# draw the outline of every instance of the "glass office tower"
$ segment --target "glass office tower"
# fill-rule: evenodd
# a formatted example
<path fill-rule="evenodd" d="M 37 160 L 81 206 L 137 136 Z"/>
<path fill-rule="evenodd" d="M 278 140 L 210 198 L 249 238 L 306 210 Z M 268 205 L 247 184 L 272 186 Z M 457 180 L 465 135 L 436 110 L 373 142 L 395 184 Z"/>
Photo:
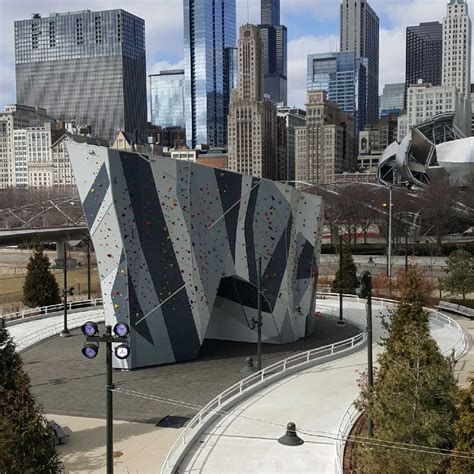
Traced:
<path fill-rule="evenodd" d="M 367 122 L 367 59 L 357 59 L 354 52 L 335 52 L 333 53 L 323 53 L 308 55 L 307 62 L 307 91 L 326 91 L 328 94 L 328 99 L 337 103 L 342 110 L 353 115 L 355 132 L 362 130 Z"/>
<path fill-rule="evenodd" d="M 160 74 L 150 75 L 150 99 L 151 121 L 152 125 L 159 126 L 163 128 L 174 127 L 185 129 L 184 102 L 184 70 L 163 70 Z"/>
<path fill-rule="evenodd" d="M 406 88 L 404 83 L 397 83 L 395 84 L 385 84 L 383 91 L 383 93 L 380 97 L 379 103 L 380 105 L 380 117 L 389 116 L 387 115 L 395 114 L 400 115 L 404 109 L 405 103 L 405 94 Z"/>
<path fill-rule="evenodd" d="M 145 21 L 123 10 L 115 10 L 94 12 L 87 10 L 67 13 L 51 13 L 47 18 L 35 13 L 31 19 L 15 21 L 15 48 L 17 104 L 44 107 L 53 118 L 63 121 L 92 126 L 93 134 L 112 142 L 119 130 L 145 132 L 147 119 L 145 40 Z"/>
<path fill-rule="evenodd" d="M 184 49 L 185 71 L 185 109 L 187 145 L 193 147 L 199 144 L 206 144 L 212 147 L 222 147 L 226 145 L 227 139 L 227 128 L 225 80 L 226 47 L 236 47 L 236 0 L 184 0 Z"/>

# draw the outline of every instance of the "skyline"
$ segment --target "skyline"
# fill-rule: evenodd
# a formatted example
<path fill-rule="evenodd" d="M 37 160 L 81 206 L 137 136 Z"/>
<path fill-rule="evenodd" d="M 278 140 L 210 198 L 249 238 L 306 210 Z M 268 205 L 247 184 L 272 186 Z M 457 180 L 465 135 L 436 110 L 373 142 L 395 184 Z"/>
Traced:
<path fill-rule="evenodd" d="M 20 5 L 0 0 L 0 24 L 2 32 L 0 36 L 0 100 L 3 105 L 15 103 L 15 79 L 13 21 L 31 18 L 31 13 L 38 12 L 45 16 L 52 12 L 83 10 L 101 10 L 121 8 L 146 20 L 147 75 L 157 73 L 163 69 L 183 68 L 183 0 L 137 0 L 132 6 L 123 0 L 76 0 L 67 3 L 63 0 L 23 0 Z M 301 107 L 306 103 L 306 73 L 307 53 L 339 51 L 339 0 L 281 0 L 281 23 L 288 27 L 288 104 Z M 446 13 L 448 0 L 370 0 L 370 4 L 380 18 L 380 74 L 379 93 L 386 83 L 405 82 L 405 28 L 427 21 L 441 21 Z M 260 24 L 260 0 L 237 0 L 237 27 L 247 22 Z"/>

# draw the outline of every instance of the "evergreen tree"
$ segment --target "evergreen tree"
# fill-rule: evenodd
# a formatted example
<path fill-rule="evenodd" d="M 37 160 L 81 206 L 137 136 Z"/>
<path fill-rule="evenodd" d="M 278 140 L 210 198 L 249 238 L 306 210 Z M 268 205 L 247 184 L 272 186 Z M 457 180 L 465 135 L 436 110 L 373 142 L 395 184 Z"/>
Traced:
<path fill-rule="evenodd" d="M 8 474 L 25 473 L 53 473 L 60 472 L 61 468 L 60 460 L 56 453 L 52 439 L 52 433 L 39 409 L 31 392 L 29 378 L 23 367 L 22 361 L 15 350 L 15 346 L 6 329 L 0 323 L 0 472 Z"/>
<path fill-rule="evenodd" d="M 50 270 L 50 263 L 49 259 L 43 252 L 43 248 L 38 244 L 34 249 L 27 266 L 27 273 L 23 289 L 23 302 L 26 306 L 33 307 L 39 307 L 57 304 L 61 302 L 58 284 L 54 276 Z"/>
<path fill-rule="evenodd" d="M 407 273 L 406 286 L 402 289 L 401 301 L 391 316 L 388 328 L 388 337 L 384 344 L 385 351 L 378 357 L 379 366 L 372 393 L 364 388 L 359 406 L 365 409 L 369 407 L 374 426 L 374 437 L 379 440 L 412 444 L 415 449 L 417 445 L 435 448 L 451 448 L 455 410 L 455 401 L 457 390 L 448 360 L 440 352 L 436 342 L 430 337 L 428 316 L 423 309 L 423 297 L 419 289 L 421 274 L 416 268 L 410 268 Z M 413 473 L 438 472 L 445 459 L 440 455 L 376 446 L 367 445 L 360 445 L 357 450 L 358 462 L 362 472 L 379 473 L 393 473 L 408 472 Z"/>
<path fill-rule="evenodd" d="M 460 390 L 457 403 L 458 415 L 454 427 L 454 450 L 468 453 L 474 458 L 474 374 L 470 379 L 468 388 Z M 458 457 L 452 457 L 449 469 L 449 474 L 462 474 L 474 472 L 474 459 L 467 459 Z"/>
<path fill-rule="evenodd" d="M 355 291 L 358 286 L 357 269 L 350 251 L 349 245 L 345 245 L 343 248 L 342 259 L 342 290 L 344 294 L 355 294 Z M 338 267 L 335 278 L 332 284 L 331 289 L 332 292 L 340 292 L 340 286 L 341 276 L 340 267 Z"/>
<path fill-rule="evenodd" d="M 474 291 L 474 256 L 469 252 L 462 249 L 458 249 L 451 253 L 447 261 L 447 266 L 444 270 L 447 274 L 447 276 L 440 280 L 441 287 L 452 295 L 462 295 L 463 300 L 465 300 L 467 294 Z"/>

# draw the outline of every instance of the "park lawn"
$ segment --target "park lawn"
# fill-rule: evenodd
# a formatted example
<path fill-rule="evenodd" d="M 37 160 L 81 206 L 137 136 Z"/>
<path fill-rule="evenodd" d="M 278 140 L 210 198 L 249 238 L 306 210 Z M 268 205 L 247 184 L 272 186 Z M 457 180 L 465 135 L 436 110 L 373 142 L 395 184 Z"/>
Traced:
<path fill-rule="evenodd" d="M 22 301 L 24 280 L 26 275 L 4 275 L 0 277 L 0 304 L 11 303 L 19 303 Z M 83 269 L 76 269 L 68 271 L 67 277 L 68 287 L 75 287 L 74 296 L 87 296 L 87 272 L 85 268 Z M 91 268 L 91 287 L 92 293 L 100 292 L 99 277 L 96 267 Z M 60 289 L 60 294 L 63 287 L 63 272 L 60 270 L 52 270 Z"/>

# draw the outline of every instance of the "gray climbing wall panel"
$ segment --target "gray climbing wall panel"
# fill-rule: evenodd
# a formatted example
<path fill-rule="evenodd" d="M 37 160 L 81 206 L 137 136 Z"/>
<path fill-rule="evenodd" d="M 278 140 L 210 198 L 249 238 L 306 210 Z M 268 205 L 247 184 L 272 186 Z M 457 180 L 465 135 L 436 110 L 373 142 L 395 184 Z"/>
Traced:
<path fill-rule="evenodd" d="M 189 162 L 110 149 L 92 145 L 70 142 L 68 149 L 85 214 L 97 256 L 107 325 L 122 321 L 130 324 L 131 357 L 125 361 L 114 360 L 115 367 L 132 368 L 196 359 L 204 338 L 256 342 L 256 331 L 251 329 L 251 318 L 256 318 L 257 260 L 262 257 L 263 342 L 288 344 L 306 335 L 314 312 L 315 286 L 321 239 L 321 198 L 298 191 L 291 186 L 202 166 Z"/>

